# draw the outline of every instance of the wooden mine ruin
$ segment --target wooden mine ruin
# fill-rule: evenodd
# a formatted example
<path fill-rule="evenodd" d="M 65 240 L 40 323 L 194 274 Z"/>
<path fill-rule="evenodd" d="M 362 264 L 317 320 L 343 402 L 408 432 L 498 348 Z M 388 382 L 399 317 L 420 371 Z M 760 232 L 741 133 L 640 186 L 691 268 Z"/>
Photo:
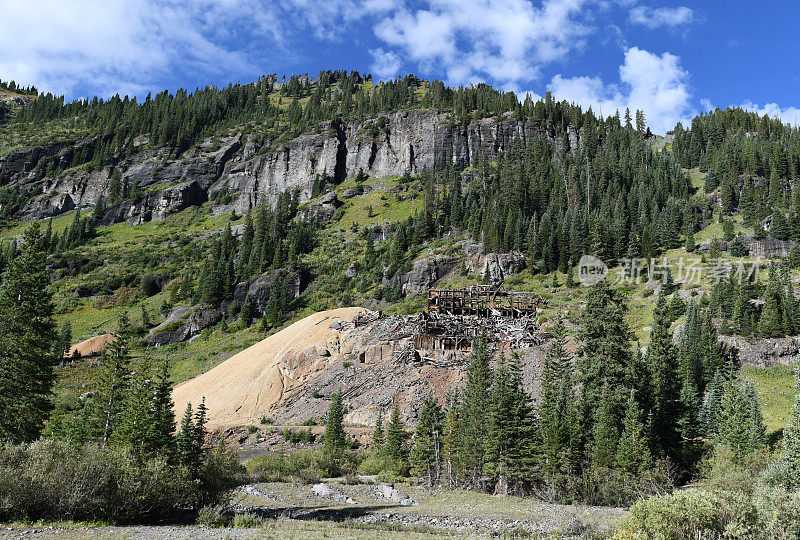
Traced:
<path fill-rule="evenodd" d="M 533 293 L 503 291 L 483 284 L 459 290 L 429 290 L 427 300 L 427 312 L 420 317 L 418 330 L 414 337 L 414 348 L 429 351 L 439 350 L 469 352 L 477 338 L 484 332 L 489 340 L 503 346 L 514 348 L 539 344 L 541 340 L 534 318 L 543 300 Z"/>

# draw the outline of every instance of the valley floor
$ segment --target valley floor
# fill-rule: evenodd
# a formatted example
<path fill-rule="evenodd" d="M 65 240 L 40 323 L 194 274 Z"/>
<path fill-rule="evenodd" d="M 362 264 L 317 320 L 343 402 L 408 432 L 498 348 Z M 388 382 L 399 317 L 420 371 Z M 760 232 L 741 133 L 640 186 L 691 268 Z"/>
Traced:
<path fill-rule="evenodd" d="M 252 528 L 211 528 L 200 526 L 134 526 L 130 527 L 59 525 L 0 525 L 0 538 L 125 538 L 134 539 L 287 538 L 423 538 L 439 537 L 480 538 L 501 535 L 532 537 L 601 537 L 612 533 L 627 512 L 621 508 L 561 505 L 545 503 L 532 498 L 501 497 L 460 490 L 429 490 L 416 486 L 397 486 L 418 503 L 412 506 L 401 506 L 377 496 L 373 484 L 348 484 L 338 481 L 328 481 L 327 485 L 335 491 L 353 499 L 356 504 L 347 504 L 317 497 L 310 485 L 289 483 L 262 483 L 243 486 L 236 490 L 231 502 L 237 514 L 244 513 L 259 517 Z"/>

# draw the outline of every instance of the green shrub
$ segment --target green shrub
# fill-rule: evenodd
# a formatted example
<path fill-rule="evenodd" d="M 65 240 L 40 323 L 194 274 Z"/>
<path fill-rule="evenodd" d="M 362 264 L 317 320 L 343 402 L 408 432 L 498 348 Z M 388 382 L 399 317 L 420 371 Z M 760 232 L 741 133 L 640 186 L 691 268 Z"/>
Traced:
<path fill-rule="evenodd" d="M 226 491 L 238 483 L 241 466 L 233 453 L 218 449 L 208 454 L 195 480 L 185 468 L 170 465 L 163 457 L 140 462 L 130 451 L 91 444 L 75 447 L 61 441 L 47 439 L 24 445 L 0 444 L 0 520 L 102 520 L 120 523 L 150 522 L 175 517 L 186 510 L 220 502 Z"/>
<path fill-rule="evenodd" d="M 231 525 L 234 528 L 262 528 L 273 522 L 267 520 L 262 517 L 247 513 L 235 515 Z"/>
<path fill-rule="evenodd" d="M 263 425 L 272 425 L 274 424 L 274 420 L 270 417 L 262 416 L 260 422 Z"/>
<path fill-rule="evenodd" d="M 224 505 L 205 505 L 198 512 L 196 520 L 196 524 L 214 528 L 220 528 L 228 526 L 230 519 L 225 510 Z"/>
<path fill-rule="evenodd" d="M 253 481 L 258 482 L 294 481 L 306 483 L 315 483 L 323 478 L 351 473 L 357 469 L 359 458 L 356 454 L 347 452 L 340 458 L 334 458 L 326 454 L 321 449 L 301 449 L 287 453 L 257 456 L 245 462 L 245 466 Z"/>
<path fill-rule="evenodd" d="M 297 431 L 291 429 L 287 429 L 283 430 L 283 438 L 284 440 L 293 444 L 297 444 L 303 442 L 308 443 L 312 443 L 316 441 L 316 436 L 312 432 L 310 428 L 305 430 Z"/>
<path fill-rule="evenodd" d="M 402 463 L 399 463 L 391 457 L 383 456 L 372 453 L 359 465 L 358 472 L 365 475 L 377 475 L 389 471 L 395 474 L 399 474 L 404 468 Z M 407 469 L 407 464 L 405 468 Z"/>
<path fill-rule="evenodd" d="M 252 434 L 258 431 L 258 427 L 254 425 L 249 425 L 247 428 L 248 432 Z"/>
<path fill-rule="evenodd" d="M 704 487 L 712 491 L 739 491 L 750 494 L 754 489 L 760 475 L 769 462 L 770 454 L 768 449 L 763 448 L 745 456 L 738 461 L 732 450 L 721 445 L 716 448 L 712 454 L 701 463 L 700 468 L 705 481 Z"/>
<path fill-rule="evenodd" d="M 686 490 L 639 501 L 631 507 L 630 512 L 620 528 L 619 538 L 646 538 L 656 540 L 702 538 L 715 534 L 719 535 L 725 530 L 720 518 L 719 507 L 721 503 L 719 496 L 709 492 L 697 490 Z"/>

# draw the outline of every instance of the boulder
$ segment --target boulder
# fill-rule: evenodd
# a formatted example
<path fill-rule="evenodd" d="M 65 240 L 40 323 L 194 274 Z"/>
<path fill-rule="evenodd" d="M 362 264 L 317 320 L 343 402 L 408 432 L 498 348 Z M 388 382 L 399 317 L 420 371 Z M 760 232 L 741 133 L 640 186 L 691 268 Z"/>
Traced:
<path fill-rule="evenodd" d="M 271 294 L 273 285 L 277 279 L 281 279 L 286 287 L 288 287 L 289 297 L 292 300 L 300 296 L 301 277 L 296 273 L 290 272 L 286 269 L 279 269 L 277 270 L 269 271 L 262 274 L 257 278 L 238 283 L 234 290 L 234 300 L 239 306 L 243 305 L 246 298 L 249 295 L 257 314 L 260 316 L 264 314 Z"/>
<path fill-rule="evenodd" d="M 423 292 L 429 289 L 440 279 L 447 273 L 454 268 L 459 259 L 440 256 L 427 257 L 416 261 L 413 266 L 411 271 L 401 276 L 401 282 L 404 291 L 408 293 L 416 293 Z"/>
<path fill-rule="evenodd" d="M 502 283 L 509 276 L 520 271 L 525 268 L 525 260 L 523 254 L 515 251 L 511 253 L 491 253 L 484 256 L 480 270 L 480 275 L 486 278 L 494 285 Z"/>
<path fill-rule="evenodd" d="M 167 345 L 185 341 L 200 334 L 204 329 L 214 325 L 220 321 L 222 316 L 219 310 L 208 305 L 202 305 L 193 309 L 185 307 L 179 307 L 174 310 L 165 321 L 151 330 L 147 337 L 148 342 L 153 346 Z"/>
<path fill-rule="evenodd" d="M 403 506 L 410 506 L 416 503 L 406 494 L 398 490 L 391 484 L 379 484 L 376 488 L 376 494 L 380 497 L 390 500 Z"/>
<path fill-rule="evenodd" d="M 339 492 L 332 489 L 325 483 L 318 483 L 313 486 L 312 490 L 316 496 L 321 498 L 330 499 L 341 502 L 345 502 L 348 504 L 355 504 L 356 501 Z"/>

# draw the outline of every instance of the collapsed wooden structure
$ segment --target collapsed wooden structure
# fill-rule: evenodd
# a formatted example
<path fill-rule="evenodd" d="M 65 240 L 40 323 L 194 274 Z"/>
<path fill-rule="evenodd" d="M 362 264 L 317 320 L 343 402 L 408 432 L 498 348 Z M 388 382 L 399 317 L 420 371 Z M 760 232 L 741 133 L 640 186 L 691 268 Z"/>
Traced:
<path fill-rule="evenodd" d="M 511 318 L 517 318 L 535 315 L 542 302 L 541 298 L 533 293 L 509 291 L 505 291 L 485 285 L 476 285 L 464 289 L 448 290 L 429 290 L 427 298 L 428 313 L 432 315 L 453 315 L 487 317 L 497 316 Z"/>
<path fill-rule="evenodd" d="M 429 351 L 456 351 L 468 353 L 481 335 L 485 334 L 488 341 L 503 347 L 516 348 L 538 345 L 544 338 L 538 331 L 534 318 L 543 301 L 540 297 L 532 293 L 505 291 L 485 285 L 478 285 L 469 288 L 453 290 L 429 290 L 427 298 L 428 310 L 420 315 L 413 338 L 414 349 Z"/>

